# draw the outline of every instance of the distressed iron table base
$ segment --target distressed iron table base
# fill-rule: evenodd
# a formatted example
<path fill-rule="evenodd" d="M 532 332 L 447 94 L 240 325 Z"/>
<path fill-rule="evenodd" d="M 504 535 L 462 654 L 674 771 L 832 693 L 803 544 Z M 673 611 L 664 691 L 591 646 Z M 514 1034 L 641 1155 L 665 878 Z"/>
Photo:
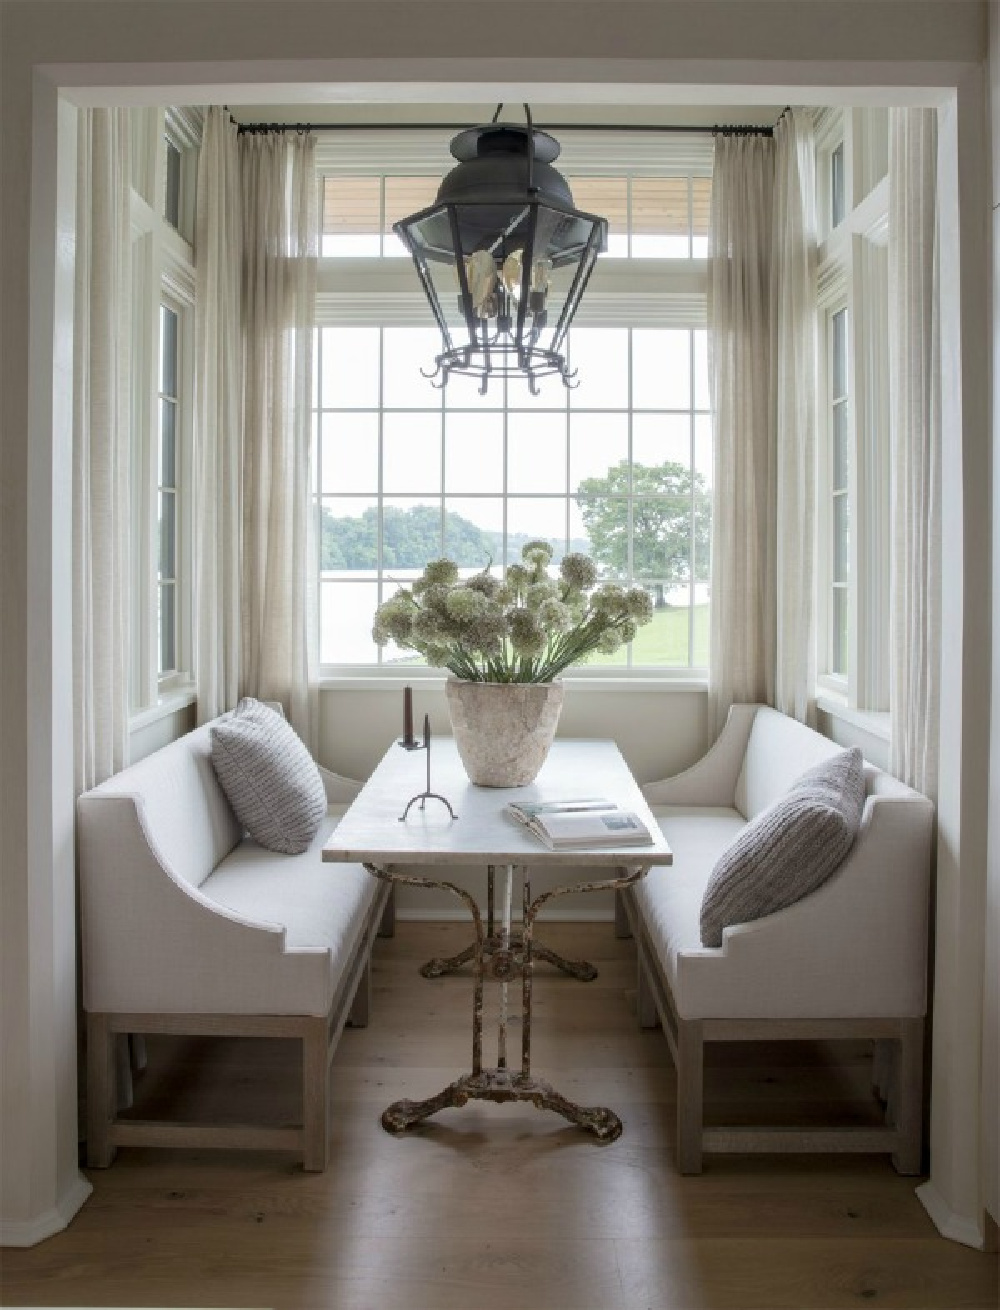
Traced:
<path fill-rule="evenodd" d="M 504 933 L 497 933 L 495 919 L 495 865 L 489 865 L 487 871 L 487 920 L 482 948 L 485 956 L 510 948 L 523 954 L 526 934 L 515 927 L 508 926 Z M 580 981 L 591 981 L 598 976 L 598 969 L 588 962 L 569 960 L 536 941 L 531 941 L 531 955 L 536 960 L 543 960 Z M 462 951 L 453 957 L 434 957 L 419 968 L 419 972 L 424 978 L 432 979 L 456 972 L 466 963 L 476 958 L 478 943 L 473 941 Z"/>
<path fill-rule="evenodd" d="M 499 1068 L 483 1070 L 479 1073 L 463 1075 L 434 1096 L 421 1101 L 404 1099 L 391 1104 L 381 1115 L 382 1126 L 391 1133 L 400 1135 L 442 1109 L 462 1107 L 470 1100 L 486 1100 L 500 1103 L 516 1101 L 529 1101 L 537 1108 L 556 1112 L 575 1125 L 587 1130 L 603 1143 L 614 1142 L 622 1134 L 622 1124 L 617 1115 L 608 1108 L 582 1106 L 570 1101 L 558 1092 L 547 1082 L 525 1074 Z"/>
<path fill-rule="evenodd" d="M 547 961 L 569 976 L 581 981 L 590 981 L 598 977 L 598 969 L 588 962 L 567 959 L 544 945 L 534 941 L 531 948 L 533 959 Z M 456 972 L 465 964 L 476 957 L 477 944 L 473 942 L 457 955 L 450 957 L 434 957 L 420 967 L 419 972 L 425 978 L 432 979 Z M 484 954 L 501 949 L 501 938 L 494 934 L 485 940 Z M 523 950 L 523 936 L 515 929 L 511 935 L 511 944 L 514 950 Z"/>
<path fill-rule="evenodd" d="M 472 1098 L 497 1102 L 528 1101 L 538 1108 L 552 1110 L 593 1134 L 602 1143 L 614 1142 L 622 1133 L 622 1122 L 609 1108 L 578 1106 L 531 1073 L 532 987 L 535 955 L 541 953 L 534 941 L 534 926 L 539 911 L 547 901 L 572 891 L 616 891 L 634 884 L 648 872 L 648 866 L 617 868 L 618 877 L 553 889 L 532 899 L 527 869 L 523 869 L 523 904 L 521 929 L 512 928 L 512 887 L 515 865 L 505 865 L 502 914 L 499 931 L 495 931 L 494 883 L 495 866 L 488 865 L 488 920 L 485 926 L 477 903 L 467 890 L 450 881 L 420 876 L 366 862 L 364 867 L 377 878 L 387 881 L 446 890 L 457 896 L 471 913 L 475 934 L 473 945 L 447 963 L 473 962 L 472 1069 L 435 1095 L 422 1101 L 400 1100 L 389 1106 L 381 1117 L 382 1128 L 391 1133 L 400 1134 L 442 1109 L 463 1106 Z M 484 1069 L 482 1058 L 484 999 L 484 985 L 487 975 L 499 984 L 500 1001 L 497 1040 L 497 1066 Z M 521 978 L 521 1069 L 513 1073 L 508 1063 L 507 1052 L 509 983 Z"/>

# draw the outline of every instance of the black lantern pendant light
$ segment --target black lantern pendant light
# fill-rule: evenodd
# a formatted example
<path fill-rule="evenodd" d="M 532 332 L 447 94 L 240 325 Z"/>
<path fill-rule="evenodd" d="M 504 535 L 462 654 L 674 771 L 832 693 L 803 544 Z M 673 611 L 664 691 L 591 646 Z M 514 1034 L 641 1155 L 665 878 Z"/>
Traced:
<path fill-rule="evenodd" d="M 537 395 L 537 379 L 557 373 L 568 387 L 572 378 L 562 352 L 566 334 L 599 253 L 607 247 L 607 219 L 576 211 L 568 184 L 551 162 L 559 156 L 560 144 L 547 133 L 533 129 L 530 109 L 525 105 L 526 125 L 497 122 L 502 105 L 498 105 L 492 124 L 469 128 L 454 137 L 450 149 L 459 164 L 443 179 L 434 205 L 394 224 L 393 229 L 410 251 L 442 336 L 444 348 L 431 374 L 443 387 L 453 372 L 478 378 L 482 395 L 493 377 L 524 377 Z"/>

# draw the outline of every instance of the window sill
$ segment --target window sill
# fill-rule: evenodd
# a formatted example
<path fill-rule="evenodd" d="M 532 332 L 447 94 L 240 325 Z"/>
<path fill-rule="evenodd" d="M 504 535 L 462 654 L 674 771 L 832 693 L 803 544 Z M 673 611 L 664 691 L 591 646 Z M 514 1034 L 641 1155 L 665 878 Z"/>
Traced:
<path fill-rule="evenodd" d="M 197 699 L 197 688 L 192 682 L 166 692 L 157 699 L 156 704 L 138 711 L 129 717 L 129 734 L 136 733 L 172 715 L 190 707 Z"/>
<path fill-rule="evenodd" d="M 641 673 L 616 675 L 578 674 L 563 678 L 565 685 L 573 694 L 626 693 L 648 693 L 653 692 L 676 693 L 707 693 L 707 675 L 701 671 L 685 671 L 678 675 Z M 362 671 L 329 673 L 322 676 L 320 682 L 321 691 L 377 691 L 396 692 L 408 685 L 442 692 L 447 677 L 433 670 L 417 667 L 404 672 L 380 674 Z"/>
<path fill-rule="evenodd" d="M 817 708 L 822 712 L 863 731 L 887 744 L 890 740 L 890 721 L 888 712 L 866 711 L 850 706 L 844 697 L 826 690 L 818 690 L 816 697 Z"/>

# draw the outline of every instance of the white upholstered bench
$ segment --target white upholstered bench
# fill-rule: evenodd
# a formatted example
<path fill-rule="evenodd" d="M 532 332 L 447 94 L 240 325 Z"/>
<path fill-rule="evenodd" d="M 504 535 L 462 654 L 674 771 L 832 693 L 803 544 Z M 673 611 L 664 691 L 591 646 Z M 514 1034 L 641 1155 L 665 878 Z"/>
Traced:
<path fill-rule="evenodd" d="M 308 850 L 296 855 L 273 854 L 246 836 L 217 780 L 211 761 L 210 724 L 163 748 L 78 799 L 78 818 L 84 1008 L 87 1013 L 87 1159 L 90 1166 L 107 1167 L 119 1146 L 203 1146 L 293 1150 L 300 1153 L 306 1170 L 324 1170 L 328 1159 L 330 1061 L 345 1022 L 367 1024 L 370 993 L 370 952 L 376 931 L 392 932 L 389 890 L 358 865 L 332 866 L 321 862 L 321 849 L 356 786 L 329 774 L 325 779 L 332 806 Z M 301 1126 L 231 1125 L 153 1122 L 119 1115 L 115 1051 L 116 1034 L 170 1033 L 294 1038 L 302 1044 L 303 1110 Z"/>
<path fill-rule="evenodd" d="M 901 1173 L 921 1171 L 922 1049 L 926 997 L 929 879 L 933 807 L 929 801 L 880 770 L 865 763 L 865 796 L 859 831 L 843 864 L 818 890 L 765 917 L 724 929 L 721 946 L 703 946 L 699 911 L 714 864 L 750 821 L 778 800 L 804 771 L 840 752 L 832 741 L 770 708 L 736 704 L 718 741 L 702 760 L 683 773 L 643 788 L 675 855 L 672 868 L 655 869 L 624 896 L 620 906 L 639 945 L 639 1023 L 649 1027 L 662 1022 L 678 1074 L 678 1162 L 681 1173 L 700 1173 L 703 1152 L 790 1151 L 889 1152 Z M 706 1041 L 871 1038 L 876 1043 L 876 1086 L 887 1102 L 885 1126 L 800 1128 L 705 1127 L 703 1120 L 703 1054 Z"/>

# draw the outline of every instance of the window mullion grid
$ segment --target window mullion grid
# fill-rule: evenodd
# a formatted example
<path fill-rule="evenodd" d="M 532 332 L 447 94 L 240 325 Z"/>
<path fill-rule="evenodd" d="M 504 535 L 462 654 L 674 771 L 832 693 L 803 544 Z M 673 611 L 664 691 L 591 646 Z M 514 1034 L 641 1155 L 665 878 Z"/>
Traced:
<path fill-rule="evenodd" d="M 627 453 L 628 460 L 627 499 L 627 574 L 626 581 L 630 585 L 635 581 L 634 572 L 634 476 L 633 423 L 634 414 L 633 399 L 633 329 L 627 329 Z M 627 650 L 627 669 L 633 667 L 633 643 L 629 642 Z M 630 241 L 631 239 L 631 212 L 629 222 Z M 629 196 L 631 200 L 631 177 L 629 183 Z"/>
<path fill-rule="evenodd" d="M 377 603 L 381 604 L 385 598 L 384 593 L 383 562 L 384 556 L 383 543 L 384 521 L 384 420 L 385 416 L 384 397 L 385 328 L 379 327 L 378 404 L 377 433 L 377 496 L 376 567 Z M 385 658 L 385 647 L 378 647 L 378 664 L 383 665 Z"/>
<path fill-rule="evenodd" d="M 689 551 L 688 570 L 689 574 L 688 593 L 688 667 L 694 667 L 695 631 L 695 527 L 697 510 L 695 496 L 696 441 L 695 414 L 695 338 L 693 330 L 688 330 L 689 396 Z"/>

